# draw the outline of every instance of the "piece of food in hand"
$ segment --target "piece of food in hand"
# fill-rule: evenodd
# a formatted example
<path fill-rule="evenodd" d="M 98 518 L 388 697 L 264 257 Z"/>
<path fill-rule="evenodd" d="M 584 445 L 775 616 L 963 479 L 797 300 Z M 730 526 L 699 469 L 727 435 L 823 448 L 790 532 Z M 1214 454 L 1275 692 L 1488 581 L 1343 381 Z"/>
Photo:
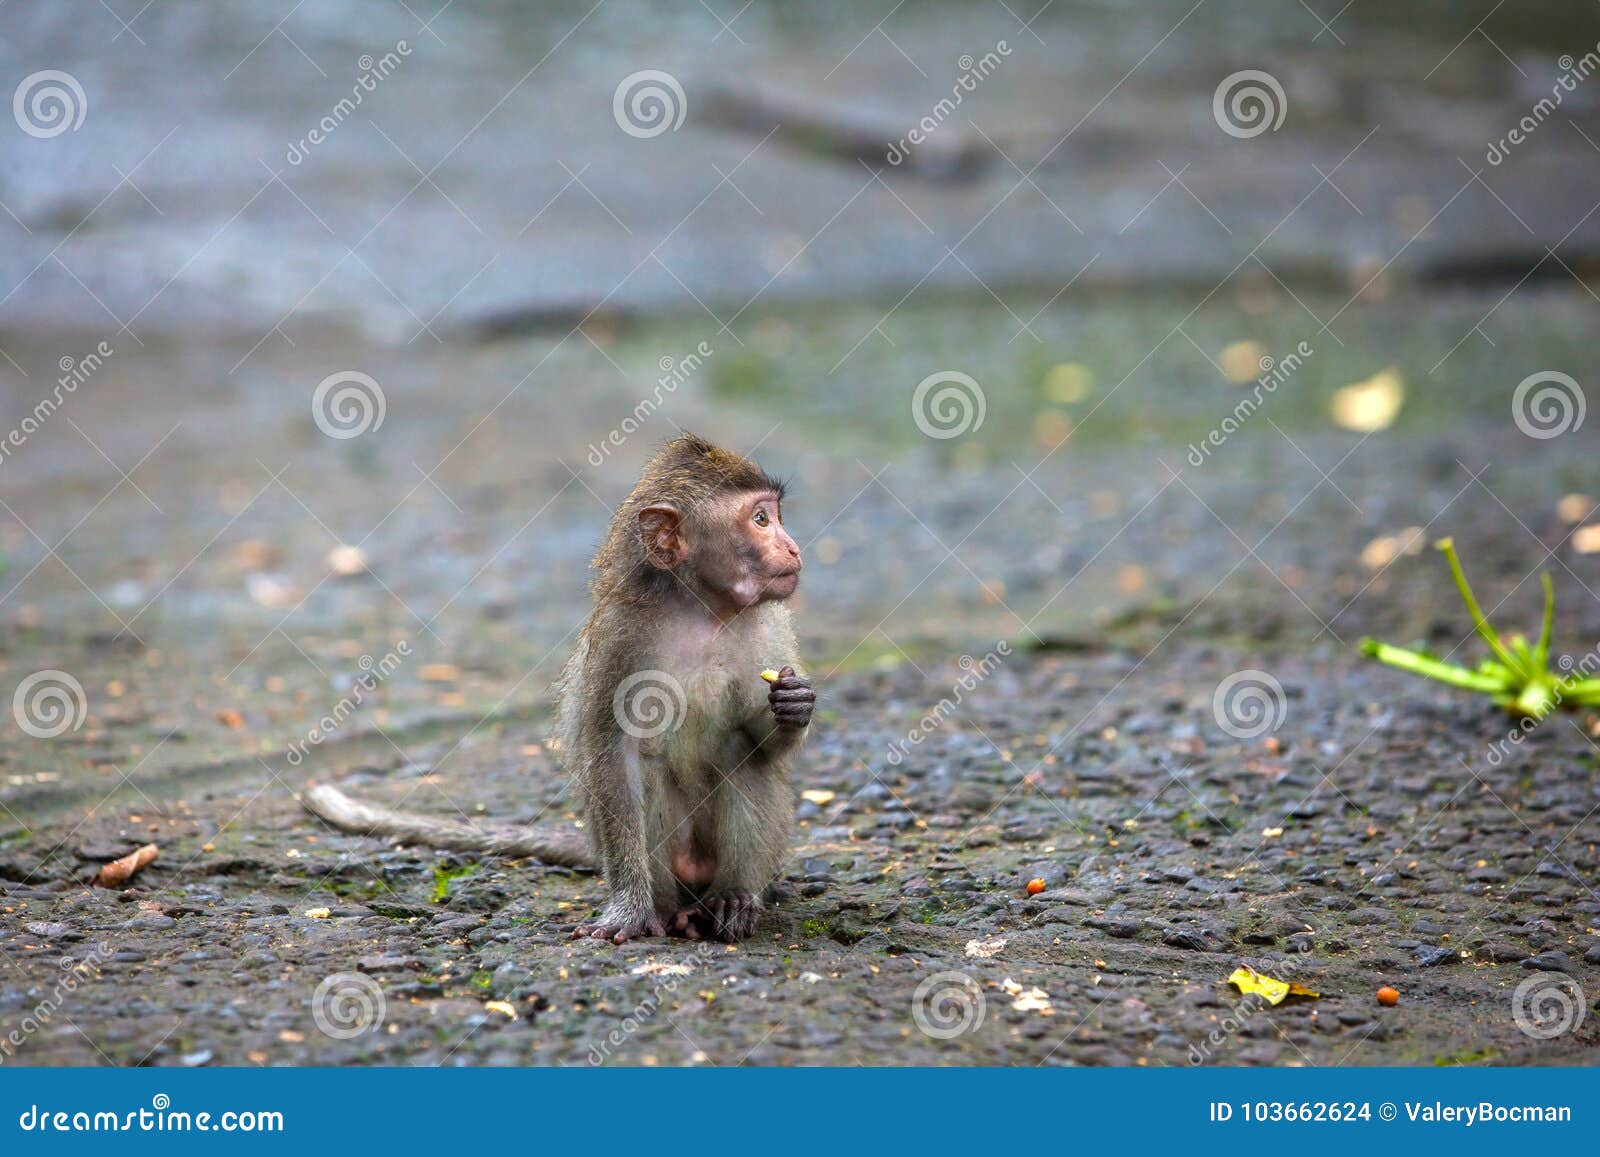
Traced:
<path fill-rule="evenodd" d="M 766 669 L 760 672 L 760 677 L 769 684 L 776 683 L 780 677 L 779 671 L 772 669 Z"/>
<path fill-rule="evenodd" d="M 1046 889 L 1046 882 L 1041 878 L 1035 878 L 1027 882 L 1026 887 L 1027 894 L 1031 896 L 1036 895 L 1042 892 Z"/>
<path fill-rule="evenodd" d="M 1379 1004 L 1386 1007 L 1394 1006 L 1399 1002 L 1400 994 L 1394 987 L 1385 986 L 1377 989 L 1376 998 Z"/>

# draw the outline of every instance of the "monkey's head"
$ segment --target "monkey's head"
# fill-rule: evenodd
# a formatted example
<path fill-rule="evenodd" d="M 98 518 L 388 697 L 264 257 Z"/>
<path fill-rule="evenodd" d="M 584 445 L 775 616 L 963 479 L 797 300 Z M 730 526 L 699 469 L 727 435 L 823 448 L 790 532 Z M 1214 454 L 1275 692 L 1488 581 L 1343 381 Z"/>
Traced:
<path fill-rule="evenodd" d="M 597 597 L 626 584 L 662 595 L 675 590 L 691 595 L 711 612 L 729 614 L 769 601 L 788 599 L 796 590 L 802 564 L 799 548 L 780 522 L 785 485 L 748 459 L 689 434 L 670 441 L 652 458 L 635 488 L 614 517 L 606 542 L 595 560 Z"/>

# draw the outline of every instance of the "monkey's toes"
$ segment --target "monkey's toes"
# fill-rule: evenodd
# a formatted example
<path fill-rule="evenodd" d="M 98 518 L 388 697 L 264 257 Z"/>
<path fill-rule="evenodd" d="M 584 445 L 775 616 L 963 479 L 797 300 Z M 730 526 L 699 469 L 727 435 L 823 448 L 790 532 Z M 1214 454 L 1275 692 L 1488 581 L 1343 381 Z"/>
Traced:
<path fill-rule="evenodd" d="M 663 923 L 658 917 L 652 916 L 598 922 L 593 924 L 579 925 L 572 933 L 572 939 L 589 938 L 600 940 L 610 940 L 619 946 L 631 939 L 648 936 L 663 937 L 667 934 Z"/>
<path fill-rule="evenodd" d="M 727 943 L 732 943 L 749 938 L 754 933 L 759 912 L 759 903 L 753 894 L 746 892 L 725 892 L 710 896 L 677 912 L 672 923 L 674 933 L 692 940 L 698 940 L 708 936 Z"/>

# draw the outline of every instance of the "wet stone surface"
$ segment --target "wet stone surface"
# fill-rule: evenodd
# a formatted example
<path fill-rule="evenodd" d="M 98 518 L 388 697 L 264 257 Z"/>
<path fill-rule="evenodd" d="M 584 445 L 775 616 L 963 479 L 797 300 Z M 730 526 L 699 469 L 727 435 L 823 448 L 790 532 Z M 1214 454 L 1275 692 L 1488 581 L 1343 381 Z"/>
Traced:
<path fill-rule="evenodd" d="M 860 757 L 905 737 L 930 682 L 961 677 L 957 665 L 855 672 L 828 683 L 800 784 L 828 802 L 803 804 L 795 852 L 755 937 L 737 948 L 678 940 L 609 945 L 568 939 L 602 894 L 592 874 L 405 848 L 331 832 L 299 812 L 287 788 L 204 794 L 160 814 L 123 812 L 42 830 L 0 855 L 1 949 L 11 964 L 0 987 L 0 1020 L 18 1024 L 41 1004 L 51 1013 L 15 1052 L 17 1059 L 46 1064 L 363 1063 L 742 1063 L 1285 1064 L 1582 1063 L 1594 1059 L 1600 1016 L 1545 1041 L 1519 1030 L 1516 990 L 1527 978 L 1560 973 L 1592 997 L 1600 988 L 1600 898 L 1593 889 L 1600 825 L 1594 746 L 1565 720 L 1540 737 L 1538 758 L 1488 781 L 1456 762 L 1466 738 L 1491 742 L 1501 720 L 1439 694 L 1398 713 L 1381 704 L 1396 682 L 1286 660 L 1275 668 L 1290 698 L 1280 728 L 1249 741 L 1223 734 L 1210 715 L 1219 658 L 1193 649 L 1149 660 L 1115 649 L 1092 655 L 1015 654 L 966 696 L 967 715 L 947 721 L 879 776 Z M 329 768 L 350 791 L 447 813 L 459 802 L 496 816 L 573 823 L 559 775 L 533 724 L 486 727 L 438 774 L 426 769 L 462 736 L 444 736 L 391 768 Z M 122 893 L 81 887 L 92 861 L 159 838 L 163 856 Z M 1241 962 L 1323 994 L 1268 1009 L 1222 983 Z M 1386 983 L 1402 992 L 1398 1007 L 1379 1008 L 1373 994 Z M 1137 670 L 1142 694 L 1118 694 Z"/>

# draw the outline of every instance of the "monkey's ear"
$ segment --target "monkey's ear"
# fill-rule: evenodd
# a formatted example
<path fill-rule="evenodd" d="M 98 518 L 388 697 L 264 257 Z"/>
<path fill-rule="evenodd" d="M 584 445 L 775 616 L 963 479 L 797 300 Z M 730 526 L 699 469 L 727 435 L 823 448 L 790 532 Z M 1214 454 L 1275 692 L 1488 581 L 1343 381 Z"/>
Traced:
<path fill-rule="evenodd" d="M 677 509 L 667 504 L 657 504 L 640 509 L 638 517 L 641 540 L 647 559 L 651 565 L 664 570 L 673 569 L 688 553 L 688 542 L 682 531 L 682 517 Z"/>

